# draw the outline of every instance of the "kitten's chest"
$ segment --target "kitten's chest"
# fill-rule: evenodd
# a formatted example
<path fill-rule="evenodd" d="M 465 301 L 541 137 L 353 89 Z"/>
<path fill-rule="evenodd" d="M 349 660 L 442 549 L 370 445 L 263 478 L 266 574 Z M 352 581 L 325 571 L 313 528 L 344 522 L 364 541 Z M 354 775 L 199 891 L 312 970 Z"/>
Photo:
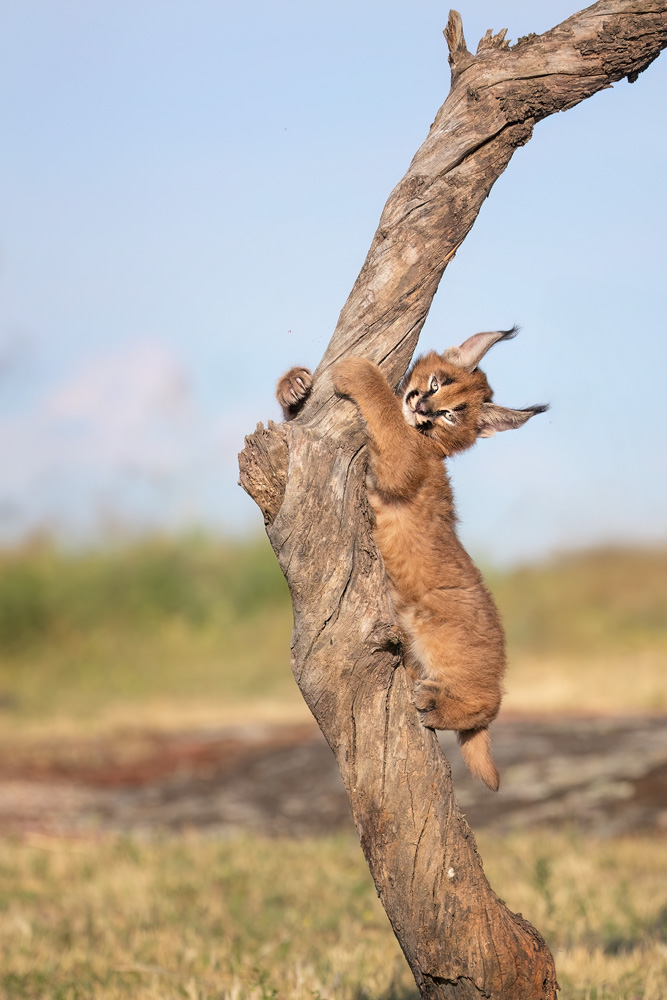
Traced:
<path fill-rule="evenodd" d="M 368 497 L 375 514 L 374 537 L 384 561 L 387 572 L 395 588 L 406 597 L 419 594 L 433 586 L 433 567 L 438 561 L 438 553 L 446 547 L 453 530 L 453 517 L 447 509 L 435 509 L 427 498 L 408 503 L 387 501 L 377 491 L 369 490 Z"/>

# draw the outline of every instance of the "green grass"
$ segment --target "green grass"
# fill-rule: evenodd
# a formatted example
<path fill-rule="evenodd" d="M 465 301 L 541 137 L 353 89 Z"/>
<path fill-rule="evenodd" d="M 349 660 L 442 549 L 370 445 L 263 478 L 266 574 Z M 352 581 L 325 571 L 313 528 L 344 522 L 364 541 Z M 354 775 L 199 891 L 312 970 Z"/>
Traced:
<path fill-rule="evenodd" d="M 160 712 L 175 715 L 209 713 L 219 719 L 260 712 L 298 714 L 304 710 L 289 668 L 290 606 L 287 588 L 266 539 L 234 543 L 194 537 L 152 539 L 105 550 L 65 552 L 46 542 L 0 553 L 0 712 L 7 724 L 67 719 L 87 721 Z M 667 551 L 621 550 L 582 553 L 488 578 L 507 625 L 510 666 L 505 707 L 526 710 L 667 710 L 667 687 L 663 681 L 667 663 Z"/>
<path fill-rule="evenodd" d="M 65 553 L 46 543 L 0 555 L 0 703 L 9 719 L 22 720 L 68 717 L 84 719 L 157 702 L 174 704 L 178 713 L 191 705 L 245 705 L 250 701 L 300 703 L 289 667 L 291 614 L 288 589 L 267 542 L 216 543 L 200 538 L 173 540 L 166 537 L 108 550 Z"/>
<path fill-rule="evenodd" d="M 124 629 L 134 632 L 151 632 L 165 623 L 177 621 L 194 630 L 227 625 L 230 620 L 246 621 L 279 606 L 283 611 L 290 605 L 287 587 L 267 542 L 261 538 L 240 543 L 216 542 L 197 536 L 189 538 L 149 538 L 136 543 L 112 548 L 65 552 L 47 541 L 0 553 L 0 642 L 4 647 L 33 649 L 55 641 L 66 641 L 93 628 Z"/>
<path fill-rule="evenodd" d="M 416 996 L 413 980 L 382 910 L 356 840 L 348 836 L 296 842 L 250 838 L 215 840 L 191 836 L 155 842 L 121 839 L 76 842 L 36 837 L 29 843 L 0 842 L 0 995 L 25 1000 L 41 998 L 229 998 L 235 1000 L 363 1000 L 407 1000 Z M 544 932 L 554 953 L 564 997 L 573 1000 L 656 1000 L 667 995 L 667 909 L 664 889 L 667 875 L 667 843 L 645 839 L 599 842 L 545 833 L 479 841 L 491 882 L 512 908 L 521 911 Z"/>

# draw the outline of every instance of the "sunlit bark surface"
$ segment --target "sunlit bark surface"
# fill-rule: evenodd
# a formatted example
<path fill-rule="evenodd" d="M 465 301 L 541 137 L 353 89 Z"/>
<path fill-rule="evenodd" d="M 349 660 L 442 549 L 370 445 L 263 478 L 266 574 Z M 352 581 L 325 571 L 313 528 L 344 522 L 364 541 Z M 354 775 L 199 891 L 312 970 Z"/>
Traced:
<path fill-rule="evenodd" d="M 422 729 L 410 699 L 382 565 L 372 538 L 364 486 L 364 437 L 353 405 L 332 394 L 330 367 L 348 353 L 363 354 L 380 364 L 391 382 L 398 382 L 408 364 L 445 267 L 469 231 L 484 201 L 517 147 L 527 143 L 538 120 L 572 106 L 626 76 L 632 81 L 667 45 L 667 0 L 602 0 L 540 36 L 528 36 L 509 48 L 503 33 L 486 33 L 474 56 L 466 48 L 460 16 L 452 10 L 446 30 L 452 76 L 451 90 L 405 175 L 388 198 L 369 251 L 317 371 L 312 396 L 298 418 L 288 424 L 259 426 L 240 455 L 241 483 L 262 509 L 268 534 L 290 587 L 294 612 L 292 666 L 301 691 L 337 758 L 365 855 L 384 906 L 422 994 L 440 1000 L 488 997 L 518 1000 L 552 1000 L 557 993 L 553 958 L 538 932 L 497 898 L 486 879 L 473 837 L 454 796 L 449 766 L 432 732 Z"/>

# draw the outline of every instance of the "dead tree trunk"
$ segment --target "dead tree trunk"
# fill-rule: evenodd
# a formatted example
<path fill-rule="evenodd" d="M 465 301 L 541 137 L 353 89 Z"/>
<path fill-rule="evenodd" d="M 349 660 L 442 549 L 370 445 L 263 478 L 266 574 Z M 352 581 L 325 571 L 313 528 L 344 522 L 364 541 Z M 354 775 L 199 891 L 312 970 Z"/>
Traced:
<path fill-rule="evenodd" d="M 363 268 L 342 311 L 332 339 L 317 370 L 313 394 L 300 416 L 288 425 L 259 426 L 240 455 L 241 483 L 262 509 L 270 540 L 290 586 L 294 613 L 292 666 L 301 691 L 337 758 L 365 855 L 383 904 L 423 997 L 451 1000 L 485 997 L 501 1000 L 545 1000 L 557 994 L 552 955 L 536 930 L 497 898 L 485 878 L 475 841 L 453 795 L 450 769 L 433 733 L 422 728 L 411 702 L 381 562 L 370 531 L 364 485 L 364 436 L 353 405 L 334 396 L 328 371 L 346 353 L 363 354 L 379 364 L 391 382 L 397 383 L 408 364 L 444 269 L 470 229 L 486 196 L 518 146 L 527 143 L 538 120 L 574 105 L 625 76 L 633 82 L 667 44 L 667 0 L 602 0 L 544 34 L 520 39 L 511 49 L 501 33 L 487 32 L 474 56 L 466 48 L 460 16 L 452 10 L 445 33 L 450 52 L 451 90 L 407 173 L 388 198 Z"/>

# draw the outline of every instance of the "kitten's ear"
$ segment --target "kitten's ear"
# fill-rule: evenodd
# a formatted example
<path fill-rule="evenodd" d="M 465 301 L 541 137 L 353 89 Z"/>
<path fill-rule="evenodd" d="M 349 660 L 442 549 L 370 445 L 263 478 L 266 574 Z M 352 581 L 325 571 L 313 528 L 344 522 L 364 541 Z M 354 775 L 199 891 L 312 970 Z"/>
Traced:
<path fill-rule="evenodd" d="M 442 355 L 443 360 L 450 362 L 470 372 L 474 371 L 488 350 L 498 341 L 511 339 L 517 334 L 519 327 L 515 325 L 510 330 L 500 331 L 492 331 L 475 334 L 458 347 L 449 348 Z"/>
<path fill-rule="evenodd" d="M 536 405 L 520 409 L 511 409 L 492 403 L 483 403 L 477 426 L 477 437 L 488 437 L 500 431 L 519 428 L 535 415 L 544 412 L 548 409 L 548 405 Z"/>

